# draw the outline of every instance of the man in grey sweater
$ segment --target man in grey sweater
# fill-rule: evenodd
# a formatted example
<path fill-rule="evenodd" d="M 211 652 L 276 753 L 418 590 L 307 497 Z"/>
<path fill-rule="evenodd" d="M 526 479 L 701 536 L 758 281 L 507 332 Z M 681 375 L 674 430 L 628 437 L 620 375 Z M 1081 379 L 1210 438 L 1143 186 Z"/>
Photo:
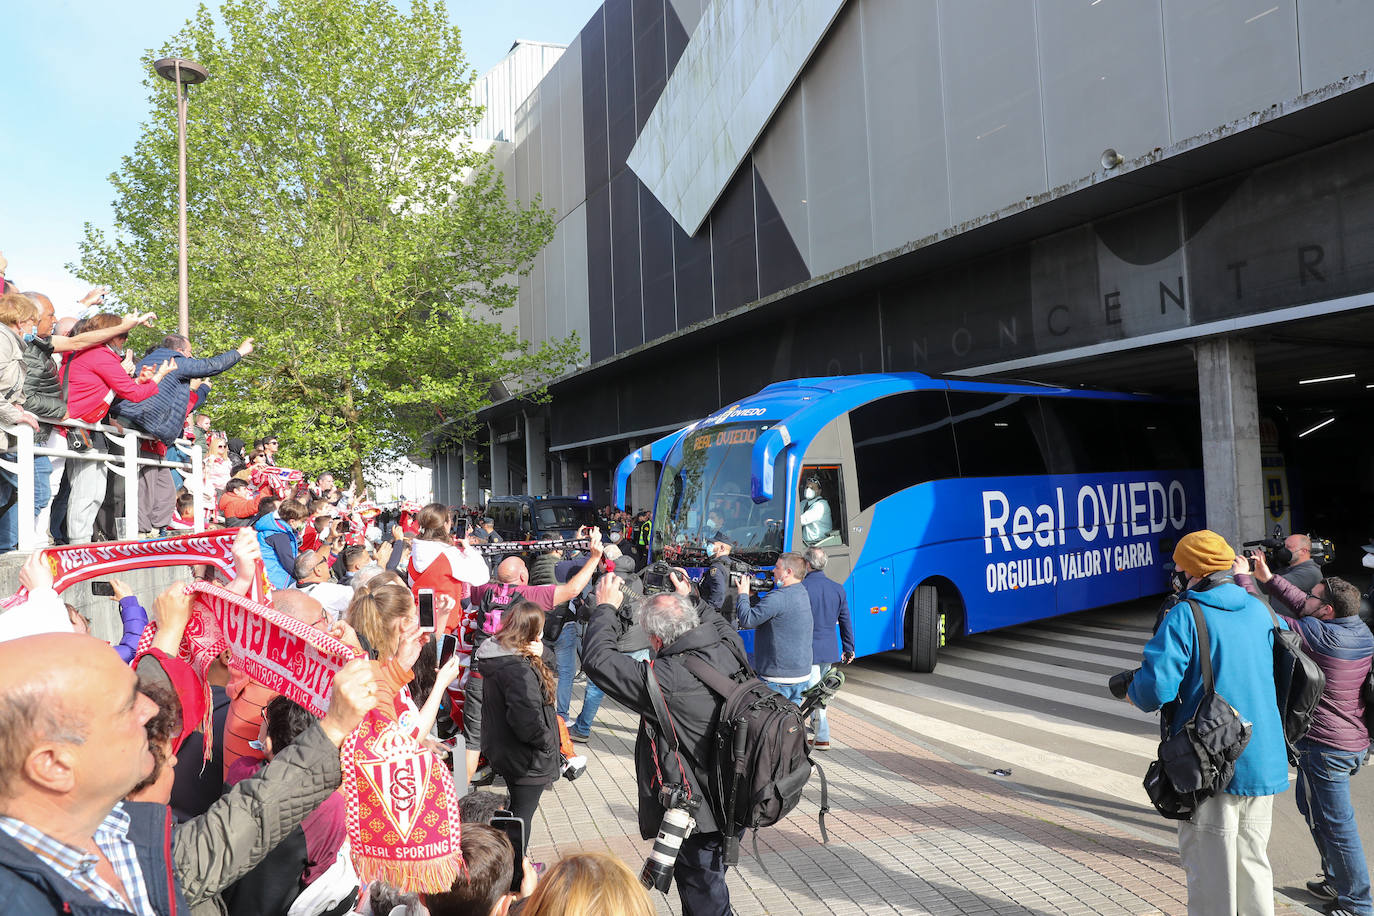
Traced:
<path fill-rule="evenodd" d="M 757 605 L 751 606 L 749 599 L 749 577 L 735 576 L 739 592 L 736 604 L 739 628 L 756 630 L 754 645 L 754 665 L 759 677 L 773 689 L 799 706 L 810 677 L 813 621 L 808 593 L 801 583 L 806 573 L 806 565 L 801 555 L 785 552 L 776 561 L 774 571 L 776 588 L 760 596 Z"/>

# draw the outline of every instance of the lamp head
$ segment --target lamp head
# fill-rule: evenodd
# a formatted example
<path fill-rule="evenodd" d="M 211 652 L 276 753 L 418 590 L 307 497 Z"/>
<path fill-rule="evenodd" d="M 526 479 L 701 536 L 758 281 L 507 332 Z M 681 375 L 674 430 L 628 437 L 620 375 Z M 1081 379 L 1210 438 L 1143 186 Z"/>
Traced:
<path fill-rule="evenodd" d="M 187 85 L 198 84 L 208 79 L 208 71 L 201 65 L 188 59 L 172 58 L 163 58 L 154 62 L 154 67 L 160 76 L 170 81 L 176 82 L 179 74 L 180 84 Z"/>

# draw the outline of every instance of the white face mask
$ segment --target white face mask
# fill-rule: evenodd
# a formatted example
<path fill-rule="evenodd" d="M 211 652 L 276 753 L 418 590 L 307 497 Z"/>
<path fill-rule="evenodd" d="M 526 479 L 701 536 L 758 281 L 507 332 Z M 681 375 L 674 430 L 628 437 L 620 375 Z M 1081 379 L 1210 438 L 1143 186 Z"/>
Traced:
<path fill-rule="evenodd" d="M 814 498 L 816 494 L 813 488 L 805 488 L 803 494 L 805 498 L 810 499 Z"/>
<path fill-rule="evenodd" d="M 1367 568 L 1374 569 L 1374 554 L 1365 553 L 1362 559 L 1362 565 Z"/>
<path fill-rule="evenodd" d="M 534 640 L 528 647 L 531 654 L 536 657 L 542 656 L 544 647 L 541 640 Z"/>

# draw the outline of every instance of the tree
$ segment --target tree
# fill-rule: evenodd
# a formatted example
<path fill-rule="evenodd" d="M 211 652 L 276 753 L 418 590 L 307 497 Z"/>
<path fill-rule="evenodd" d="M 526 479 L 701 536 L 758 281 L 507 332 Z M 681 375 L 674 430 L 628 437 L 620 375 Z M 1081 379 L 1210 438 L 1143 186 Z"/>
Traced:
<path fill-rule="evenodd" d="M 212 78 L 191 90 L 187 131 L 191 332 L 197 355 L 219 352 L 252 335 L 258 350 L 245 364 L 218 377 L 208 410 L 227 427 L 250 435 L 281 435 L 286 463 L 312 473 L 345 465 L 360 488 L 366 471 L 418 449 L 423 434 L 443 421 L 465 418 L 489 403 L 494 384 L 531 392 L 575 361 L 581 351 L 575 337 L 532 348 L 493 319 L 516 301 L 517 281 L 552 234 L 552 217 L 538 205 L 512 203 L 489 159 L 458 139 L 482 112 L 469 101 L 473 77 L 441 0 L 416 0 L 407 14 L 380 0 L 226 0 L 216 20 L 205 6 L 159 52 L 147 54 L 150 116 L 133 151 L 114 175 L 114 232 L 109 236 L 87 223 L 76 274 L 111 286 L 128 306 L 174 315 L 176 298 L 176 127 L 171 84 L 153 74 L 151 60 L 166 56 L 190 57 L 207 66 Z"/>

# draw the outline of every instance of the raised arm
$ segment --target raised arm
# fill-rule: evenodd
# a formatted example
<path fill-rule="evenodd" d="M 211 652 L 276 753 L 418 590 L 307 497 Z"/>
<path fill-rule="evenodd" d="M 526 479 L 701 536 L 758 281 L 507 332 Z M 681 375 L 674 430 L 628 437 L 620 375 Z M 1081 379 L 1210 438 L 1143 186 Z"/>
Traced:
<path fill-rule="evenodd" d="M 84 332 L 72 337 L 53 336 L 51 340 L 54 353 L 77 352 L 106 343 L 116 337 L 126 334 L 140 324 L 152 327 L 157 317 L 153 312 L 129 317 L 109 328 Z"/>

